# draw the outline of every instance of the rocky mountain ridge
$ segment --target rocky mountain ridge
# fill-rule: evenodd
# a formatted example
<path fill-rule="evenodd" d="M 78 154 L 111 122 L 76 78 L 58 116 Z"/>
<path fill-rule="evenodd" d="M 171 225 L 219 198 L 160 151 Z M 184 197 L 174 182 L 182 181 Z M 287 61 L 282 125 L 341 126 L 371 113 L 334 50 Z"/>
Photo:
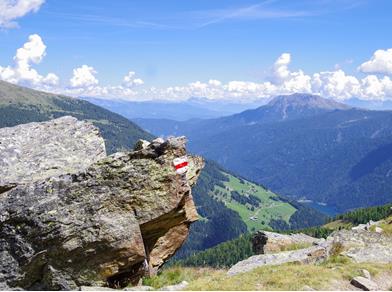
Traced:
<path fill-rule="evenodd" d="M 185 138 L 157 139 L 151 142 L 139 141 L 134 151 L 117 153 L 102 158 L 105 148 L 97 129 L 88 122 L 79 122 L 73 118 L 67 117 L 42 124 L 33 124 L 3 129 L 0 144 L 7 152 L 16 153 L 16 158 L 5 163 L 12 166 L 30 159 L 37 175 L 26 180 L 19 174 L 15 176 L 7 175 L 4 166 L 0 171 L 3 178 L 0 196 L 0 289 L 17 288 L 39 290 L 69 290 L 85 285 L 122 287 L 131 283 L 136 284 L 142 276 L 154 274 L 175 252 L 182 245 L 188 234 L 190 224 L 199 218 L 192 199 L 191 190 L 203 166 L 203 161 L 200 157 L 188 156 L 189 168 L 185 175 L 178 175 L 173 165 L 174 158 L 186 156 Z M 26 153 L 24 146 L 41 137 L 52 128 L 58 127 L 68 130 L 53 132 L 44 149 L 31 149 L 32 153 Z M 98 146 L 91 152 L 67 142 L 87 137 Z M 40 157 L 46 149 L 48 156 L 60 161 L 53 172 Z M 22 130 L 29 132 L 28 138 L 15 135 Z"/>

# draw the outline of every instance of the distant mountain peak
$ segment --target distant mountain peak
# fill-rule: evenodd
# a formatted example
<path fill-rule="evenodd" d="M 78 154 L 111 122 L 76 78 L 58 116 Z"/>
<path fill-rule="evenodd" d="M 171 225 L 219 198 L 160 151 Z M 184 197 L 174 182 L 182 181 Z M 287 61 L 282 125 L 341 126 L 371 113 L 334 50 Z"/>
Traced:
<path fill-rule="evenodd" d="M 318 95 L 315 95 L 303 93 L 295 93 L 290 95 L 281 95 L 274 98 L 265 106 L 270 107 L 276 107 L 285 108 L 289 107 L 299 109 L 303 108 L 304 109 L 310 109 L 331 110 L 345 110 L 351 108 L 343 103 L 340 103 L 331 99 L 324 98 Z"/>

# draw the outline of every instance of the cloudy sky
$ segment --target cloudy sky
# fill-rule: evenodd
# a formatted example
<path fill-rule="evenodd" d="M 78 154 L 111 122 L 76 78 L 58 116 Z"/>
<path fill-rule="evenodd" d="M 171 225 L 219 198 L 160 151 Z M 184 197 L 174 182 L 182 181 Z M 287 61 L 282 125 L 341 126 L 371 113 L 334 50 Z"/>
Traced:
<path fill-rule="evenodd" d="M 339 100 L 358 98 L 366 100 L 392 100 L 392 0 L 268 0 L 262 1 L 234 0 L 118 0 L 114 1 L 94 0 L 73 1 L 59 0 L 0 0 L 0 79 L 33 88 L 76 96 L 90 96 L 109 99 L 144 100 L 154 99 L 183 100 L 195 96 L 217 99 L 229 99 L 247 102 L 276 95 L 297 92 L 308 92 Z"/>

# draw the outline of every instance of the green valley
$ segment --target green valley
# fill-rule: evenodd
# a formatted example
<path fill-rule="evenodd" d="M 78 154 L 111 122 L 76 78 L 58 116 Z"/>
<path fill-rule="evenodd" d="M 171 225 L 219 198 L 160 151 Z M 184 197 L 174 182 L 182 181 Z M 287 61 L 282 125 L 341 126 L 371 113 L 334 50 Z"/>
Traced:
<path fill-rule="evenodd" d="M 224 203 L 228 208 L 237 212 L 245 223 L 249 231 L 272 228 L 271 221 L 276 220 L 282 220 L 289 224 L 290 217 L 298 210 L 292 205 L 287 202 L 281 201 L 277 195 L 261 186 L 239 178 L 225 172 L 222 173 L 229 179 L 222 185 L 216 185 L 214 189 L 211 193 L 212 197 Z"/>

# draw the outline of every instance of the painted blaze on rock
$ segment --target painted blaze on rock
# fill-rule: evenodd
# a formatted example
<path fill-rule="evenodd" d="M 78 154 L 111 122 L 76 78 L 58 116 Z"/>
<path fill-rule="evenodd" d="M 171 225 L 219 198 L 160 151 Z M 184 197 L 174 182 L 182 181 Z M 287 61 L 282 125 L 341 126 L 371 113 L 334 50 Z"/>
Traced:
<path fill-rule="evenodd" d="M 204 163 L 200 157 L 188 156 L 188 170 L 185 175 L 177 175 L 173 165 L 173 159 L 186 156 L 185 137 L 167 139 L 166 141 L 158 139 L 151 142 L 140 141 L 132 152 L 117 153 L 99 160 L 82 170 L 76 164 L 68 163 L 62 174 L 41 178 L 35 181 L 19 182 L 13 178 L 12 184 L 2 183 L 8 186 L 0 189 L 0 288 L 17 287 L 28 289 L 75 289 L 79 286 L 123 285 L 137 282 L 141 276 L 155 273 L 181 246 L 187 237 L 190 224 L 198 219 L 191 193 L 191 186 L 195 183 Z M 82 152 L 74 151 L 67 155 L 84 156 Z M 66 128 L 68 122 L 55 120 Z"/>

